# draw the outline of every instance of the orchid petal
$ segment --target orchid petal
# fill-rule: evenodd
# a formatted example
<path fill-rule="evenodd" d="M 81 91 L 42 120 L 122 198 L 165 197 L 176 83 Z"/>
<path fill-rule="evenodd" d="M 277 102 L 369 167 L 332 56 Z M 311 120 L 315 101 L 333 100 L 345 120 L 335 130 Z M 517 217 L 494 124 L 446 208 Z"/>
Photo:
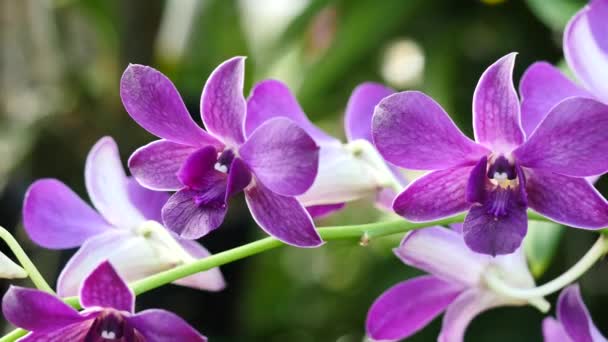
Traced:
<path fill-rule="evenodd" d="M 55 330 L 38 332 L 32 332 L 17 341 L 21 342 L 53 342 L 76 341 L 84 341 L 95 319 L 87 319 L 87 320 L 80 322 L 67 325 Z"/>
<path fill-rule="evenodd" d="M 132 313 L 134 311 L 135 295 L 122 278 L 118 274 L 109 261 L 104 261 L 95 268 L 84 280 L 80 292 L 80 302 L 84 308 L 98 307 L 105 308 L 112 308 L 120 311 L 124 311 Z"/>
<path fill-rule="evenodd" d="M 94 205 L 106 220 L 115 226 L 121 228 L 130 228 L 135 226 L 145 220 L 143 216 L 134 206 L 130 199 L 128 189 L 128 179 L 121 163 L 117 145 L 113 139 L 109 137 L 104 137 L 97 142 L 88 154 L 85 167 L 85 182 L 90 198 Z"/>
<path fill-rule="evenodd" d="M 591 97 L 589 93 L 570 80 L 564 75 L 557 68 L 546 62 L 536 62 L 527 69 L 521 79 L 520 84 L 520 93 L 522 98 L 521 107 L 521 115 L 522 125 L 528 138 L 539 124 L 546 116 L 549 112 L 551 108 L 564 99 L 572 96 Z"/>
<path fill-rule="evenodd" d="M 193 342 L 199 341 L 203 342 L 207 341 L 206 337 L 201 335 L 185 321 L 178 316 L 168 311 L 157 309 L 150 309 L 138 313 L 132 316 L 127 318 L 128 324 L 137 330 L 147 341 L 162 342 L 182 341 Z"/>
<path fill-rule="evenodd" d="M 608 102 L 608 85 L 605 80 L 608 79 L 608 70 L 606 67 L 608 64 L 608 30 L 605 23 L 606 18 L 608 15 L 608 4 L 603 1 L 591 1 L 590 4 L 577 13 L 570 21 L 564 32 L 563 44 L 565 57 L 569 65 L 577 76 L 584 84 L 587 89 L 604 102 Z"/>
<path fill-rule="evenodd" d="M 430 172 L 414 181 L 401 193 L 396 197 L 393 203 L 393 208 L 396 213 L 411 221 L 428 221 L 453 215 L 465 211 L 471 206 L 466 200 L 466 192 L 469 175 L 473 168 L 471 165 L 466 167 L 459 167 L 443 170 Z"/>
<path fill-rule="evenodd" d="M 158 248 L 147 238 L 135 235 L 131 232 L 114 230 L 87 240 L 68 262 L 60 274 L 57 284 L 57 291 L 59 296 L 64 297 L 77 295 L 83 281 L 102 261 L 109 260 L 125 281 L 132 282 L 168 269 L 181 262 L 179 258 L 170 253 L 164 252 Z"/>
<path fill-rule="evenodd" d="M 322 218 L 330 215 L 344 208 L 345 203 L 339 203 L 335 204 L 316 205 L 305 207 L 310 216 L 315 219 Z"/>
<path fill-rule="evenodd" d="M 374 193 L 382 186 L 375 170 L 367 163 L 341 144 L 326 144 L 320 146 L 319 155 L 319 166 L 317 174 L 311 187 L 303 194 L 298 196 L 298 200 L 306 206 L 330 204 L 352 201 Z"/>
<path fill-rule="evenodd" d="M 463 287 L 432 276 L 422 276 L 399 283 L 386 291 L 372 304 L 367 316 L 366 325 L 367 334 L 374 340 L 395 340 L 409 337 L 424 327 L 442 312 L 463 291 Z"/>
<path fill-rule="evenodd" d="M 206 271 L 195 274 L 178 280 L 174 282 L 175 284 L 203 290 L 214 291 L 219 291 L 224 289 L 226 285 L 224 278 L 218 266 Z M 188 254 L 189 254 L 195 259 L 201 259 L 211 255 L 211 253 L 197 242 L 192 240 L 178 239 L 178 241 Z"/>
<path fill-rule="evenodd" d="M 607 341 L 604 337 L 591 331 L 598 329 L 594 325 L 588 310 L 584 303 L 581 295 L 579 286 L 577 284 L 566 287 L 561 293 L 558 300 L 557 311 L 558 318 L 566 332 L 572 340 L 579 342 L 598 342 Z M 599 338 L 593 338 L 597 336 Z"/>
<path fill-rule="evenodd" d="M 497 297 L 488 292 L 481 291 L 475 288 L 473 288 L 464 292 L 453 302 L 449 305 L 443 319 L 441 332 L 438 338 L 438 342 L 463 342 L 466 330 L 472 320 L 482 312 L 501 304 Z"/>
<path fill-rule="evenodd" d="M 283 196 L 294 196 L 302 194 L 311 187 L 316 176 L 319 162 L 319 148 L 311 137 L 293 121 L 285 118 L 275 118 L 265 122 L 254 131 L 245 143 L 239 148 L 239 155 L 259 181 L 272 191 Z"/>
<path fill-rule="evenodd" d="M 548 317 L 543 320 L 542 325 L 542 329 L 544 342 L 576 342 L 572 341 L 564 329 L 562 325 L 558 321 L 551 317 Z"/>
<path fill-rule="evenodd" d="M 161 212 L 162 208 L 169 198 L 168 194 L 163 192 L 150 190 L 142 186 L 133 178 L 129 178 L 127 184 L 127 189 L 130 201 L 133 205 L 143 216 L 147 220 L 153 220 L 158 222 L 162 222 Z"/>
<path fill-rule="evenodd" d="M 199 146 L 212 145 L 221 148 L 221 143 L 208 134 L 197 125 L 188 112 L 185 105 L 173 83 L 164 75 L 153 68 L 141 65 L 131 64 L 125 71 L 121 79 L 120 88 L 120 96 L 127 112 L 138 124 L 151 133 L 159 137 L 181 144 L 193 146 Z"/>
<path fill-rule="evenodd" d="M 372 122 L 372 134 L 375 145 L 384 158 L 395 165 L 410 169 L 425 170 L 441 169 L 474 163 L 489 152 L 486 148 L 473 142 L 461 132 L 440 105 L 428 96 L 420 92 L 412 91 L 407 91 L 387 96 L 376 107 Z"/>
<path fill-rule="evenodd" d="M 363 139 L 372 142 L 372 119 L 376 105 L 384 98 L 394 93 L 394 90 L 377 83 L 367 82 L 357 86 L 353 91 L 348 101 L 345 113 L 345 130 L 348 141 Z"/>
<path fill-rule="evenodd" d="M 130 171 L 140 184 L 150 189 L 160 191 L 175 191 L 180 189 L 182 185 L 176 175 L 178 171 L 187 158 L 199 148 L 181 144 L 161 139 L 150 143 L 137 149 L 130 157 L 128 163 Z"/>
<path fill-rule="evenodd" d="M 258 183 L 245 189 L 245 197 L 248 206 L 256 223 L 268 234 L 290 245 L 298 247 L 315 247 L 320 246 L 323 242 L 315 228 L 314 224 L 310 216 L 302 205 L 294 198 L 279 195 L 266 188 L 262 184 Z"/>
<path fill-rule="evenodd" d="M 479 282 L 482 274 L 490 261 L 488 256 L 472 252 L 465 244 L 461 234 L 449 229 L 438 227 L 430 227 L 409 233 L 403 240 L 398 248 L 394 249 L 394 253 L 406 264 L 423 270 L 445 280 L 468 286 L 476 286 Z"/>
<path fill-rule="evenodd" d="M 550 172 L 538 170 L 527 170 L 526 185 L 529 205 L 532 209 L 556 222 L 566 225 L 580 228 L 593 229 L 603 228 L 608 225 L 608 203 L 596 189 L 586 179 L 565 176 Z"/>
<path fill-rule="evenodd" d="M 217 138 L 223 141 L 229 145 L 235 146 L 244 142 L 244 124 L 246 109 L 246 103 L 243 93 L 244 71 L 244 57 L 234 57 L 224 62 L 214 70 L 208 79 L 201 96 L 200 109 L 203 122 L 208 131 Z"/>
<path fill-rule="evenodd" d="M 82 316 L 74 309 L 53 295 L 39 290 L 19 287 L 15 286 L 10 286 L 3 298 L 2 303 L 2 310 L 4 318 L 16 326 L 27 330 L 44 331 L 59 329 L 67 325 L 81 322 L 87 318 Z"/>
<path fill-rule="evenodd" d="M 261 125 L 268 120 L 277 117 L 284 117 L 292 120 L 308 133 L 318 144 L 335 143 L 339 142 L 339 140 L 327 134 L 310 122 L 310 121 L 287 86 L 281 82 L 276 80 L 264 80 L 254 86 L 247 101 L 247 112 L 245 124 L 245 129 L 248 137 Z"/>
<path fill-rule="evenodd" d="M 486 69 L 478 83 L 473 96 L 473 126 L 475 134 L 475 140 L 494 151 L 509 152 L 524 141 L 524 134 L 521 126 L 519 101 L 513 84 L 512 77 L 516 54 L 512 53 L 503 57 Z"/>
<path fill-rule="evenodd" d="M 70 248 L 78 246 L 88 239 L 92 237 L 110 230 L 115 230 L 104 219 L 64 184 L 54 179 L 42 179 L 33 183 L 27 190 L 24 201 L 23 210 L 24 227 L 30 238 L 39 245 L 48 248 L 57 249 Z"/>
<path fill-rule="evenodd" d="M 466 216 L 463 227 L 463 234 L 465 242 L 473 251 L 494 256 L 513 253 L 521 244 L 527 231 L 527 217 L 526 206 L 521 204 L 515 203 L 517 199 L 509 199 L 507 205 L 506 214 L 498 216 L 491 212 L 493 204 L 491 200 L 484 204 L 477 204 L 472 207 Z"/>
<path fill-rule="evenodd" d="M 516 159 L 520 165 L 531 168 L 550 171 L 570 176 L 583 177 L 597 175 L 604 173 L 608 170 L 608 144 L 606 137 L 608 130 L 608 106 L 594 100 L 585 98 L 569 98 L 556 105 L 539 125 L 527 142 L 513 152 Z"/>
<path fill-rule="evenodd" d="M 194 190 L 185 188 L 175 193 L 164 206 L 162 211 L 163 221 L 166 227 L 178 234 L 181 238 L 190 239 L 196 239 L 205 235 L 218 228 L 223 221 L 227 211 L 227 205 L 225 201 L 225 183 L 219 183 L 205 191 Z"/>
<path fill-rule="evenodd" d="M 18 265 L 0 251 L 0 278 L 7 279 L 25 278 L 28 277 L 28 273 L 20 266 Z"/>

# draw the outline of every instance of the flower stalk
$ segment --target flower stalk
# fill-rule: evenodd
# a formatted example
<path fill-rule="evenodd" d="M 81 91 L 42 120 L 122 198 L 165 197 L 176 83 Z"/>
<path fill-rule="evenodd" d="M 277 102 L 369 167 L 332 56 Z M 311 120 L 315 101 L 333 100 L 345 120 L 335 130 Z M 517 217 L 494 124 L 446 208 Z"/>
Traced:
<path fill-rule="evenodd" d="M 536 300 L 556 292 L 576 281 L 580 277 L 587 271 L 602 257 L 608 252 L 608 238 L 602 233 L 597 241 L 577 263 L 568 270 L 556 278 L 540 286 L 530 289 L 522 289 L 512 287 L 504 282 L 495 274 L 491 272 L 487 273 L 485 280 L 487 286 L 496 292 L 511 298 L 525 300 L 531 303 Z M 537 306 L 542 312 L 547 312 L 549 308 L 543 309 L 544 306 Z"/>
<path fill-rule="evenodd" d="M 16 240 L 10 233 L 10 232 L 3 227 L 0 226 L 0 237 L 9 247 L 23 268 L 27 273 L 29 277 L 36 287 L 40 290 L 53 294 L 55 293 L 22 248 Z"/>

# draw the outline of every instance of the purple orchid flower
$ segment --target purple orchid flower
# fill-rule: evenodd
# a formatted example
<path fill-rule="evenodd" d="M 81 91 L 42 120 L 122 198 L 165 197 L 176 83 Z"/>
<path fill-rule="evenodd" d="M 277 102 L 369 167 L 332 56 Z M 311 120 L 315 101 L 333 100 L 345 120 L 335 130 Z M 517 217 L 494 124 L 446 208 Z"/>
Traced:
<path fill-rule="evenodd" d="M 586 307 L 582 299 L 579 286 L 576 284 L 563 289 L 558 299 L 557 312 L 558 321 L 551 317 L 545 318 L 543 322 L 543 333 L 545 342 L 604 342 L 608 341 L 599 331 L 594 324 Z"/>
<path fill-rule="evenodd" d="M 519 247 L 527 229 L 527 207 L 557 222 L 578 228 L 595 229 L 608 225 L 608 203 L 583 177 L 605 173 L 608 169 L 608 138 L 608 107 L 592 99 L 580 98 L 567 99 L 553 109 L 528 138 L 520 126 L 520 105 L 511 79 L 516 54 L 509 54 L 490 66 L 483 74 L 474 93 L 473 110 L 474 142 L 461 133 L 445 111 L 427 95 L 412 91 L 399 93 L 382 100 L 376 108 L 373 120 L 373 135 L 376 146 L 385 159 L 401 167 L 422 170 L 435 170 L 411 183 L 393 202 L 394 211 L 410 221 L 426 221 L 449 216 L 468 210 L 463 229 L 465 242 L 476 252 L 494 255 L 511 253 Z"/>
<path fill-rule="evenodd" d="M 527 302 L 502 296 L 485 286 L 484 275 L 490 272 L 500 277 L 501 281 L 520 288 L 531 288 L 535 286 L 533 278 L 528 268 L 523 252 L 519 249 L 513 254 L 492 258 L 486 255 L 475 253 L 465 245 L 459 232 L 441 227 L 431 227 L 409 233 L 393 253 L 406 264 L 427 271 L 430 275 L 416 277 L 397 284 L 386 291 L 374 302 L 369 311 L 366 322 L 367 335 L 374 340 L 398 340 L 411 336 L 424 327 L 445 310 L 439 342 L 462 342 L 469 323 L 481 312 L 500 306 L 516 306 L 529 304 Z M 544 299 L 538 298 L 544 303 Z"/>
<path fill-rule="evenodd" d="M 401 189 L 406 182 L 397 170 L 388 166 L 372 145 L 371 130 L 371 122 L 374 108 L 380 100 L 394 92 L 393 90 L 377 83 L 364 83 L 355 88 L 348 101 L 345 117 L 346 144 L 326 133 L 311 123 L 287 86 L 279 81 L 273 80 L 266 80 L 255 85 L 247 102 L 247 115 L 245 125 L 246 132 L 251 132 L 269 120 L 279 117 L 289 118 L 295 122 L 311 136 L 320 147 L 319 170 L 312 187 L 298 198 L 314 216 L 324 215 L 343 207 L 344 203 L 375 194 L 380 207 L 389 208 L 396 193 L 393 188 Z"/>
<path fill-rule="evenodd" d="M 12 324 L 32 332 L 19 340 L 24 342 L 83 341 L 141 341 L 158 342 L 181 341 L 208 341 L 186 322 L 175 314 L 164 310 L 150 309 L 134 314 L 135 296 L 109 262 L 105 261 L 99 265 L 87 276 L 80 289 L 80 302 L 84 310 L 79 312 L 51 294 L 33 289 L 11 286 L 2 300 L 2 310 L 5 318 Z"/>
<path fill-rule="evenodd" d="M 85 183 L 90 198 L 98 213 L 88 205 L 63 183 L 54 179 L 41 179 L 32 184 L 26 194 L 23 207 L 24 227 L 31 239 L 40 246 L 53 249 L 63 249 L 81 246 L 60 274 L 57 286 L 58 293 L 61 297 L 76 295 L 83 279 L 101 262 L 108 259 L 115 265 L 123 278 L 131 282 L 211 254 L 197 242 L 178 238 L 160 224 L 161 209 L 168 198 L 167 194 L 142 188 L 134 179 L 126 176 L 120 158 L 117 145 L 111 137 L 104 137 L 94 145 L 87 158 L 85 170 Z M 176 284 L 218 292 L 226 286 L 218 267 L 180 280 Z"/>
<path fill-rule="evenodd" d="M 246 103 L 243 95 L 244 57 L 235 57 L 223 63 L 211 74 L 203 90 L 200 107 L 202 119 L 207 131 L 202 129 L 192 120 L 177 90 L 168 78 L 156 70 L 146 66 L 130 65 L 121 79 L 121 96 L 126 109 L 133 119 L 145 129 L 161 138 L 137 150 L 129 159 L 129 168 L 137 180 L 144 186 L 154 190 L 177 191 L 162 209 L 164 224 L 184 238 L 192 239 L 202 237 L 220 226 L 226 213 L 229 198 L 244 190 L 247 203 L 256 223 L 269 234 L 286 243 L 300 247 L 314 247 L 323 244 L 310 216 L 295 197 L 305 192 L 312 184 L 317 173 L 319 148 L 308 134 L 295 123 L 285 118 L 269 120 L 252 131 L 244 130 Z"/>
<path fill-rule="evenodd" d="M 580 86 L 571 81 L 556 68 L 547 62 L 538 62 L 529 67 L 522 77 L 520 84 L 520 91 L 522 98 L 522 126 L 527 134 L 531 134 L 546 115 L 556 104 L 567 98 L 576 96 L 592 98 L 608 105 L 608 50 L 608 26 L 605 21 L 608 16 L 608 0 L 592 0 L 570 20 L 566 28 L 563 39 L 564 54 L 568 65 L 582 85 Z"/>

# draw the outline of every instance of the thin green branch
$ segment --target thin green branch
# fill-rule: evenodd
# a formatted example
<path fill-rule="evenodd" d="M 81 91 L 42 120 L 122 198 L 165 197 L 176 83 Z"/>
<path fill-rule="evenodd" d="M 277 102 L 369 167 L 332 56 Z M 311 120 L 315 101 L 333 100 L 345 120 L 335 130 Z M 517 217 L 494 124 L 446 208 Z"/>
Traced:
<path fill-rule="evenodd" d="M 41 290 L 52 294 L 56 294 L 53 290 L 48 284 L 44 278 L 30 259 L 20 245 L 12 235 L 5 228 L 0 226 L 0 237 L 9 247 L 23 268 L 27 273 L 29 277 L 36 287 Z"/>
<path fill-rule="evenodd" d="M 271 237 L 263 239 L 200 259 L 150 276 L 130 284 L 131 289 L 138 295 L 191 275 L 230 263 L 256 254 L 287 245 Z M 413 230 L 431 226 L 444 226 L 464 221 L 464 213 L 450 218 L 424 223 L 413 223 L 400 219 L 389 221 L 358 225 L 338 226 L 318 228 L 319 233 L 324 241 L 347 240 L 358 240 L 364 245 L 374 238 L 407 232 Z M 0 342 L 11 342 L 25 335 L 28 331 L 17 329 L 1 338 Z M 70 297 L 63 300 L 75 308 L 80 309 L 78 297 Z M 528 213 L 529 219 L 546 221 L 548 219 L 533 213 Z"/>

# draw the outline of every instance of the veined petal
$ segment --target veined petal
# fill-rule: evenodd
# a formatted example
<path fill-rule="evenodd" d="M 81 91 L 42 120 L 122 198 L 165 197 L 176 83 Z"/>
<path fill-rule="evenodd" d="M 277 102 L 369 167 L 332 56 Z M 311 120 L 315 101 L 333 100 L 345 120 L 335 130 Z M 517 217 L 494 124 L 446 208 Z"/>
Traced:
<path fill-rule="evenodd" d="M 159 137 L 185 145 L 198 146 L 212 145 L 220 148 L 222 144 L 204 131 L 196 124 L 188 112 L 185 105 L 173 83 L 164 75 L 153 68 L 141 65 L 131 64 L 125 71 L 121 79 L 120 90 L 120 96 L 127 112 L 138 124 L 151 133 Z"/>
<path fill-rule="evenodd" d="M 445 281 L 433 276 L 421 276 L 400 283 L 385 291 L 372 305 L 368 313 L 366 323 L 366 329 L 368 336 L 375 340 L 392 340 L 403 339 L 412 335 L 424 327 L 444 310 L 463 290 L 462 286 Z"/>
<path fill-rule="evenodd" d="M 378 177 L 378 173 L 373 167 L 357 156 L 355 155 L 342 144 L 326 144 L 321 146 L 319 153 L 319 166 L 317 174 L 311 187 L 303 194 L 298 196 L 298 200 L 306 206 L 329 204 L 352 201 L 374 193 L 382 186 Z"/>
<path fill-rule="evenodd" d="M 161 212 L 162 208 L 167 201 L 169 197 L 168 193 L 157 191 L 153 191 L 143 187 L 133 178 L 128 178 L 127 188 L 129 199 L 133 205 L 143 216 L 147 220 L 153 220 L 158 222 L 162 222 Z"/>
<path fill-rule="evenodd" d="M 565 176 L 555 173 L 538 170 L 526 170 L 528 201 L 530 208 L 547 217 L 559 223 L 580 228 L 596 229 L 608 226 L 608 203 L 596 189 L 586 179 Z"/>
<path fill-rule="evenodd" d="M 203 123 L 209 132 L 229 145 L 236 146 L 244 142 L 244 123 L 246 111 L 246 103 L 243 93 L 244 71 L 244 57 L 234 57 L 224 62 L 213 71 L 206 83 L 201 96 L 200 109 Z"/>
<path fill-rule="evenodd" d="M 7 279 L 26 278 L 28 275 L 26 271 L 1 252 L 0 253 L 0 278 Z"/>
<path fill-rule="evenodd" d="M 214 291 L 219 291 L 224 289 L 226 285 L 225 281 L 219 267 L 215 267 L 215 268 L 180 279 L 174 282 L 175 284 L 203 290 Z M 192 240 L 178 239 L 179 244 L 195 259 L 201 259 L 211 255 L 211 253 L 197 242 Z"/>
<path fill-rule="evenodd" d="M 117 145 L 111 137 L 103 137 L 92 148 L 87 157 L 85 168 L 85 183 L 92 202 L 105 219 L 116 227 L 126 229 L 134 227 L 145 220 L 142 214 L 133 204 L 130 199 L 128 189 L 128 179 L 121 163 Z"/>
<path fill-rule="evenodd" d="M 576 342 L 572 341 L 564 329 L 562 325 L 558 321 L 551 317 L 548 317 L 543 320 L 542 325 L 542 329 L 544 342 Z"/>
<path fill-rule="evenodd" d="M 476 141 L 496 152 L 509 152 L 524 141 L 524 134 L 521 125 L 519 100 L 512 79 L 516 53 L 512 53 L 503 57 L 493 64 L 483 73 L 475 90 L 473 98 L 473 125 Z"/>
<path fill-rule="evenodd" d="M 465 242 L 473 251 L 494 256 L 513 253 L 521 244 L 527 231 L 527 217 L 526 206 L 520 202 L 515 191 L 498 189 L 499 193 L 493 192 L 485 204 L 475 204 L 469 211 L 465 219 L 463 227 L 463 234 Z M 504 214 L 496 214 L 495 207 L 505 205 Z M 500 199 L 504 196 L 512 197 L 508 199 Z M 493 196 L 502 197 L 497 199 L 492 198 Z"/>
<path fill-rule="evenodd" d="M 372 134 L 374 143 L 384 158 L 395 165 L 410 169 L 425 170 L 441 169 L 474 163 L 489 152 L 486 148 L 473 142 L 461 132 L 440 105 L 428 96 L 420 92 L 412 91 L 407 91 L 387 96 L 376 107 L 372 122 Z"/>
<path fill-rule="evenodd" d="M 33 183 L 28 189 L 25 196 L 23 207 L 23 217 L 25 230 L 33 241 L 43 247 L 55 249 L 72 248 L 80 245 L 89 238 L 114 229 L 113 227 L 63 183 L 54 179 L 42 179 Z"/>
<path fill-rule="evenodd" d="M 347 139 L 351 141 L 359 139 L 364 139 L 372 143 L 372 118 L 374 113 L 374 109 L 382 99 L 394 93 L 394 90 L 381 84 L 371 82 L 367 82 L 357 86 L 353 91 L 347 103 L 345 114 L 345 130 Z"/>
<path fill-rule="evenodd" d="M 465 166 L 431 172 L 415 180 L 400 194 L 395 199 L 393 203 L 393 208 L 396 213 L 411 221 L 429 221 L 435 219 L 451 216 L 469 209 L 470 205 L 466 200 L 466 192 L 469 176 L 474 166 Z"/>
<path fill-rule="evenodd" d="M 203 191 L 195 190 L 185 188 L 175 193 L 169 200 L 162 210 L 163 221 L 166 227 L 178 234 L 181 238 L 188 239 L 196 239 L 205 235 L 218 228 L 224 220 L 228 207 L 225 201 L 225 197 L 226 186 L 221 184 Z"/>
<path fill-rule="evenodd" d="M 573 340 L 577 342 L 602 342 L 607 340 L 599 334 L 582 299 L 579 286 L 576 284 L 566 287 L 561 293 L 558 300 L 557 311 L 557 316 L 568 336 Z"/>
<path fill-rule="evenodd" d="M 288 244 L 298 247 L 315 247 L 320 246 L 323 242 L 315 228 L 314 224 L 310 216 L 302 205 L 293 197 L 288 197 L 277 194 L 264 187 L 264 185 L 258 183 L 245 189 L 245 197 L 248 206 L 256 223 L 266 232 L 270 235 Z"/>
<path fill-rule="evenodd" d="M 246 134 L 249 136 L 253 133 L 255 129 L 268 120 L 277 117 L 284 117 L 292 120 L 308 133 L 318 144 L 333 143 L 338 143 L 339 140 L 327 134 L 310 122 L 294 96 L 286 85 L 279 81 L 275 80 L 264 80 L 254 86 L 247 101 L 247 111 L 245 125 Z"/>
<path fill-rule="evenodd" d="M 84 341 L 90 329 L 94 319 L 88 319 L 83 321 L 67 325 L 55 330 L 38 332 L 31 332 L 19 340 L 19 342 L 53 342 L 76 341 Z"/>
<path fill-rule="evenodd" d="M 293 196 L 300 195 L 310 188 L 317 174 L 319 159 L 319 148 L 313 139 L 301 128 L 294 122 L 285 118 L 275 118 L 265 122 L 253 132 L 239 150 L 239 155 L 259 181 L 272 191 L 283 196 Z"/>
<path fill-rule="evenodd" d="M 86 317 L 81 316 L 77 311 L 56 297 L 48 293 L 39 290 L 19 287 L 15 286 L 10 286 L 3 298 L 2 303 L 2 310 L 4 318 L 16 326 L 31 331 L 46 331 L 55 330 L 71 324 L 82 322 Z"/>
<path fill-rule="evenodd" d="M 394 252 L 403 262 L 413 267 L 421 269 L 447 281 L 461 284 L 465 286 L 478 286 L 482 273 L 490 261 L 488 256 L 476 253 L 470 250 L 465 244 L 460 233 L 449 229 L 438 227 L 429 227 L 409 233 Z"/>
<path fill-rule="evenodd" d="M 566 98 L 575 96 L 588 97 L 593 96 L 570 80 L 555 67 L 547 62 L 536 62 L 529 67 L 523 75 L 520 82 L 521 108 L 521 119 L 523 128 L 528 138 L 538 125 L 555 105 Z"/>
<path fill-rule="evenodd" d="M 60 274 L 57 285 L 58 296 L 64 297 L 77 295 L 83 280 L 103 261 L 109 260 L 123 279 L 128 282 L 134 281 L 170 268 L 181 262 L 179 258 L 167 253 L 160 253 L 150 241 L 144 237 L 135 235 L 131 232 L 114 230 L 100 235 L 86 241 L 80 249 L 70 259 Z"/>
<path fill-rule="evenodd" d="M 80 292 L 80 302 L 84 308 L 98 307 L 105 308 L 111 308 L 132 313 L 134 311 L 135 297 L 132 291 L 118 274 L 110 262 L 106 260 L 97 266 L 84 280 Z"/>
<path fill-rule="evenodd" d="M 129 168 L 133 176 L 144 186 L 150 189 L 160 191 L 174 191 L 179 190 L 182 186 L 176 174 L 188 157 L 198 149 L 198 147 L 189 146 L 161 139 L 150 143 L 137 149 L 130 157 L 128 163 Z"/>
<path fill-rule="evenodd" d="M 604 102 L 608 102 L 608 85 L 605 80 L 608 79 L 608 55 L 608 32 L 605 21 L 608 14 L 608 4 L 603 0 L 599 1 L 595 0 L 578 12 L 570 21 L 564 32 L 563 44 L 565 57 L 569 65 L 588 90 Z"/>
<path fill-rule="evenodd" d="M 494 307 L 501 305 L 500 301 L 497 297 L 490 293 L 476 288 L 472 288 L 464 292 L 449 305 L 443 319 L 441 332 L 438 338 L 438 342 L 463 342 L 466 330 L 473 319 L 482 312 Z"/>
<path fill-rule="evenodd" d="M 585 98 L 570 98 L 562 101 L 551 110 L 526 142 L 513 152 L 516 159 L 520 165 L 531 168 L 545 170 L 576 177 L 584 177 L 602 174 L 608 171 L 608 145 L 607 133 L 608 129 L 608 106 L 594 100 Z"/>
<path fill-rule="evenodd" d="M 182 341 L 193 342 L 199 341 L 203 342 L 207 341 L 206 337 L 201 335 L 185 321 L 178 316 L 168 311 L 157 309 L 150 309 L 138 313 L 132 316 L 127 318 L 128 324 L 137 330 L 147 341 L 162 342 Z"/>

